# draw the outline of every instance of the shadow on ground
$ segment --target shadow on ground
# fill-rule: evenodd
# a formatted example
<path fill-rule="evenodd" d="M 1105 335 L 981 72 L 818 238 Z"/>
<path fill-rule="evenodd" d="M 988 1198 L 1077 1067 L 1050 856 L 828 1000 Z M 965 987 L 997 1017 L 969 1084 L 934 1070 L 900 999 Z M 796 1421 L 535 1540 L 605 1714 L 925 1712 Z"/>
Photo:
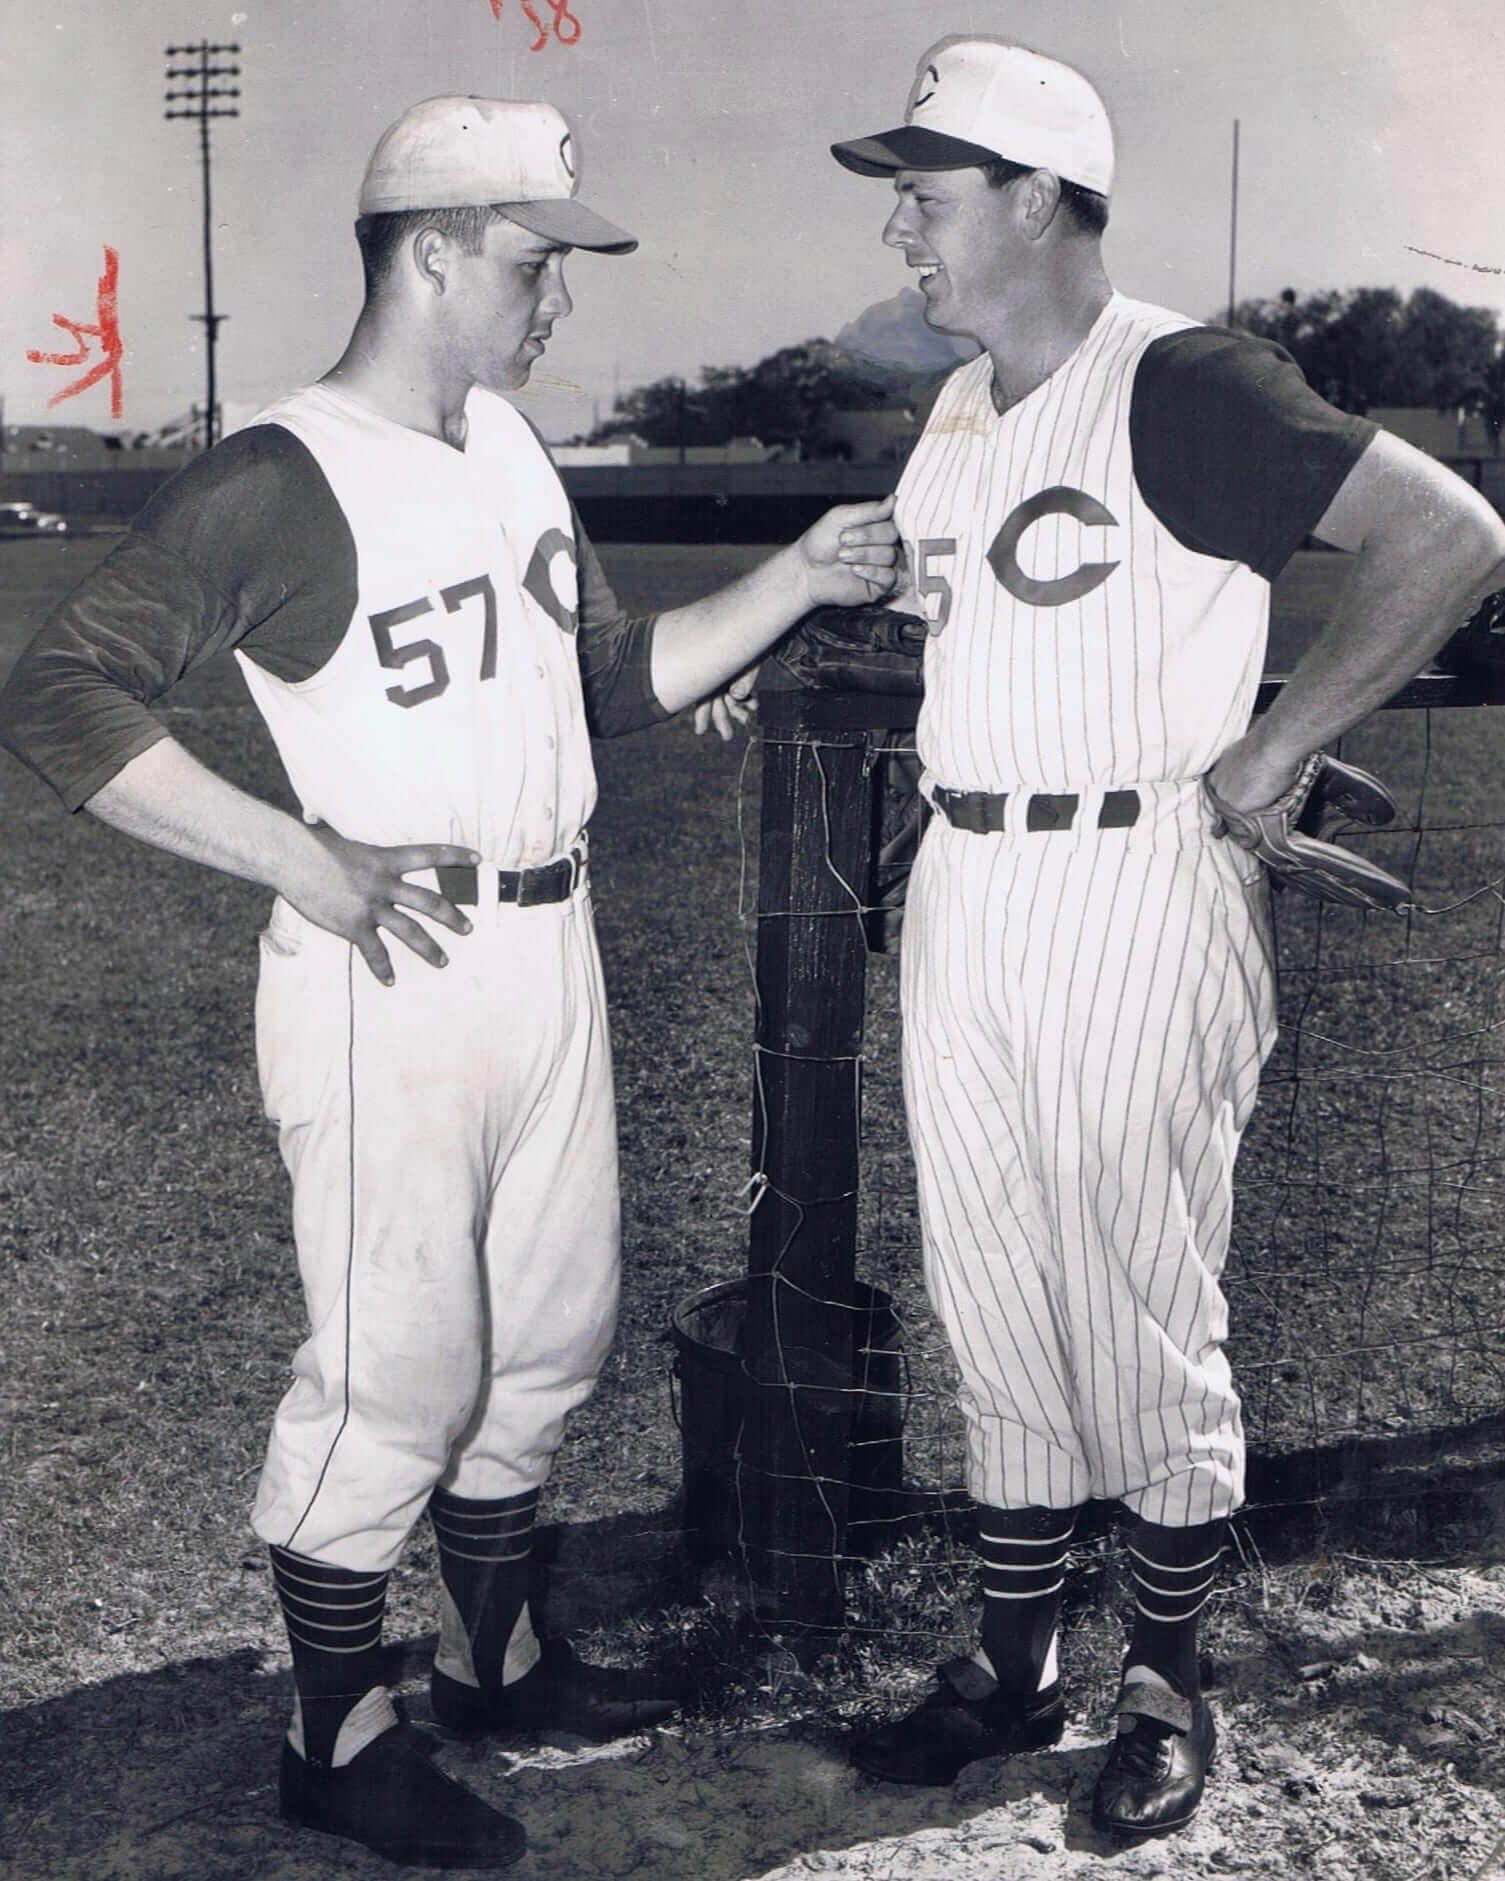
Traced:
<path fill-rule="evenodd" d="M 1376 1613 L 1375 1583 L 1344 1612 L 1298 1610 L 1278 1631 L 1248 1630 L 1237 1655 L 1219 1665 L 1220 1764 L 1202 1814 L 1174 1842 L 1119 1849 L 1090 1828 L 1091 1790 L 1103 1756 L 1101 1721 L 1088 1720 L 1051 1753 L 972 1765 L 949 1791 L 907 1790 L 858 1778 L 830 1729 L 796 1722 L 759 1730 L 668 1730 L 597 1750 L 504 1743 L 435 1746 L 440 1765 L 525 1823 L 530 1844 L 518 1881 L 790 1881 L 810 1873 L 884 1881 L 1049 1881 L 1240 1875 L 1268 1881 L 1314 1867 L 1342 1881 L 1406 1881 L 1489 1873 L 1501 1835 L 1503 1705 L 1495 1671 L 1505 1650 L 1505 1601 L 1493 1576 L 1429 1576 L 1434 1597 L 1422 1607 Z M 277 1820 L 273 1772 L 291 1698 L 290 1675 L 251 1650 L 116 1678 L 0 1717 L 0 1871 L 15 1881 L 358 1881 L 402 1872 L 358 1847 L 287 1831 Z M 426 1722 L 431 1636 L 394 1646 L 388 1676 L 413 1720 Z"/>
<path fill-rule="evenodd" d="M 642 1881 L 744 1881 L 812 1851 L 952 1831 L 987 1812 L 1022 1810 L 1024 1846 L 1036 1849 L 1097 1845 L 1085 1817 L 1101 1749 L 1081 1744 L 1013 1763 L 975 1765 L 950 1792 L 909 1791 L 865 1782 L 851 1771 L 839 1741 L 795 1727 L 747 1733 L 652 1733 L 606 1749 L 442 1745 L 435 1754 L 444 1768 L 526 1823 L 531 1846 L 516 1875 L 588 1881 L 630 1874 Z M 323 1876 L 389 1876 L 399 1871 L 363 1849 L 286 1830 L 276 1816 L 275 1768 L 292 1693 L 288 1673 L 263 1671 L 258 1654 L 248 1651 L 124 1677 L 0 1717 L 0 1766 L 6 1778 L 0 1827 L 0 1871 L 17 1881 L 310 1881 Z M 428 1716 L 424 1681 L 434 1641 L 428 1638 L 393 1648 L 390 1675 L 410 1716 L 422 1724 Z"/>

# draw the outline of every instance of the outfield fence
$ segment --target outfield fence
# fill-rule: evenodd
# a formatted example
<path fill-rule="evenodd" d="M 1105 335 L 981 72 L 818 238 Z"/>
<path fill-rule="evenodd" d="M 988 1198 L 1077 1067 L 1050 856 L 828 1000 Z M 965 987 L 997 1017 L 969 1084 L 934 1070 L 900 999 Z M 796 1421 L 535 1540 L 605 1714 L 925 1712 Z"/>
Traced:
<path fill-rule="evenodd" d="M 1363 913 L 1288 892 L 1274 896 L 1281 1027 L 1236 1169 L 1234 1232 L 1225 1281 L 1232 1316 L 1229 1348 L 1250 1438 L 1250 1517 L 1332 1519 L 1339 1505 L 1389 1507 L 1476 1489 L 1505 1457 L 1505 1265 L 1498 1218 L 1505 1187 L 1505 758 L 1495 750 L 1505 692 L 1498 677 L 1430 674 L 1412 683 L 1348 743 L 1345 754 L 1379 771 L 1396 792 L 1401 812 L 1385 830 L 1345 828 L 1338 838 L 1411 881 L 1415 905 L 1400 914 Z M 678 1329 L 687 1373 L 713 1350 L 722 1366 L 713 1418 L 687 1446 L 688 1524 L 741 1555 L 755 1608 L 773 1620 L 840 1625 L 843 1563 L 886 1545 L 915 1517 L 963 1507 L 963 1445 L 953 1362 L 919 1286 L 919 1229 L 898 1084 L 893 962 L 869 963 L 894 943 L 908 848 L 890 781 L 912 759 L 916 697 L 791 691 L 764 694 L 757 910 L 747 915 L 757 990 L 753 1167 L 747 1281 L 687 1307 Z"/>

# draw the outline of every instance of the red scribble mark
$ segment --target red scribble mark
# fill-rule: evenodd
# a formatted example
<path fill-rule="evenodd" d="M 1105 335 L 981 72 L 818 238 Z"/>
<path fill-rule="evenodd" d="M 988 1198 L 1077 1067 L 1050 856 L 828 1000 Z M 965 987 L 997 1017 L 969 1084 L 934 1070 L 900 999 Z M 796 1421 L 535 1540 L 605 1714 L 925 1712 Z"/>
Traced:
<path fill-rule="evenodd" d="M 546 24 L 541 18 L 533 0 L 521 0 L 522 11 L 535 30 L 538 36 L 529 49 L 534 52 L 542 50 L 549 40 L 551 33 L 562 45 L 573 46 L 581 37 L 581 22 L 570 10 L 569 0 L 543 0 L 543 4 L 550 10 L 552 17 Z M 504 0 L 489 0 L 493 17 L 500 21 Z"/>
<path fill-rule="evenodd" d="M 544 4 L 553 11 L 553 36 L 563 45 L 574 45 L 579 39 L 579 22 L 570 9 L 570 0 L 544 0 Z M 523 10 L 538 29 L 538 38 L 529 48 L 532 54 L 538 52 L 549 36 L 549 27 L 538 25 L 538 15 L 532 11 L 531 0 L 523 0 Z"/>
<path fill-rule="evenodd" d="M 72 367 L 86 364 L 91 356 L 91 340 L 99 340 L 103 354 L 85 374 L 55 394 L 48 402 L 50 408 L 89 389 L 107 376 L 110 381 L 110 415 L 115 418 L 122 416 L 122 386 L 120 364 L 124 350 L 119 329 L 117 301 L 119 263 L 117 251 L 104 247 L 104 268 L 97 285 L 97 324 L 78 323 L 54 313 L 52 323 L 71 334 L 78 347 L 75 353 L 49 353 L 29 349 L 25 357 L 33 363 Z"/>

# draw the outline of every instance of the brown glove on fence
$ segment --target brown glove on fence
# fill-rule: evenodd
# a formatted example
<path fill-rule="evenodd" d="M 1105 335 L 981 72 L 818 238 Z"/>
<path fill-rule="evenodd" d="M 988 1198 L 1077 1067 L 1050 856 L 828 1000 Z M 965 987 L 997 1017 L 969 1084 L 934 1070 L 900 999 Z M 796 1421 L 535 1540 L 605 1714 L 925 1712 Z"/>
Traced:
<path fill-rule="evenodd" d="M 928 627 L 922 618 L 882 606 L 861 604 L 853 606 L 828 605 L 816 608 L 802 617 L 766 659 L 764 679 L 782 689 L 804 688 L 814 690 L 916 695 L 922 690 L 922 659 Z"/>

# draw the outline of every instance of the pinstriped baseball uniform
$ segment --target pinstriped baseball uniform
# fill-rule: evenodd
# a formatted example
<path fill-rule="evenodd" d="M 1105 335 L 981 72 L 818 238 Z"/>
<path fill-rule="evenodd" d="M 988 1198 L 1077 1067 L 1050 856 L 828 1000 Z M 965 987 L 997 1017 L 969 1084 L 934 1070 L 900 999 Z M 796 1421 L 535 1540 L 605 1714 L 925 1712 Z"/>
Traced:
<path fill-rule="evenodd" d="M 1229 1237 L 1232 1165 L 1276 1026 L 1265 891 L 1257 863 L 1211 835 L 1198 779 L 1246 727 L 1263 661 L 1270 579 L 1317 520 L 1370 434 L 1313 398 L 1281 354 L 1114 295 L 1081 346 L 1031 394 L 999 415 L 986 353 L 948 378 L 898 488 L 897 519 L 931 628 L 917 738 L 927 791 L 1007 793 L 1002 831 L 979 833 L 933 817 L 910 882 L 902 972 L 905 1090 L 918 1173 L 927 1284 L 960 1363 L 972 1494 L 993 1507 L 1068 1506 L 1114 1496 L 1151 1521 L 1186 1527 L 1230 1512 L 1243 1496 L 1240 1406 L 1223 1351 L 1228 1319 L 1219 1281 Z"/>
<path fill-rule="evenodd" d="M 334 1567 L 373 1573 L 390 1567 L 435 1484 L 480 1503 L 526 1494 L 544 1481 L 568 1412 L 589 1394 L 613 1331 L 618 1281 L 617 1148 L 605 1006 L 586 872 L 565 862 L 566 898 L 525 906 L 498 900 L 498 875 L 581 854 L 596 791 L 589 740 L 662 718 L 649 678 L 652 619 L 628 620 L 615 603 L 542 444 L 505 400 L 473 391 L 464 451 L 389 421 L 324 385 L 282 402 L 175 479 L 36 639 L 6 690 L 6 740 L 75 807 L 164 732 L 146 705 L 213 652 L 233 648 L 305 814 L 369 844 L 452 842 L 479 851 L 469 936 L 446 933 L 443 971 L 394 946 L 394 986 L 379 986 L 351 946 L 277 900 L 262 939 L 256 1018 L 262 1092 L 293 1181 L 294 1230 L 311 1327 L 275 1423 L 252 1520 L 263 1539 Z"/>

